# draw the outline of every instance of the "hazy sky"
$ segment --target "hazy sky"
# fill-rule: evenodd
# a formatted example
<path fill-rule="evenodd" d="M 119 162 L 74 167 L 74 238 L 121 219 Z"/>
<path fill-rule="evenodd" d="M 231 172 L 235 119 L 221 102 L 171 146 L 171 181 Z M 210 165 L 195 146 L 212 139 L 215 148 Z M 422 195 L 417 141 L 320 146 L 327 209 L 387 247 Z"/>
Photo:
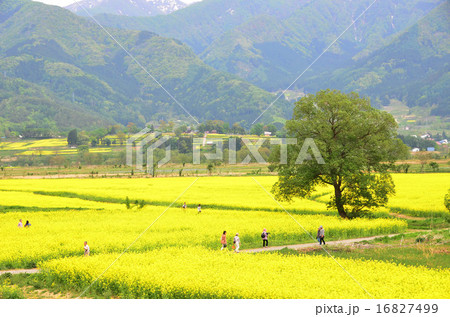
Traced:
<path fill-rule="evenodd" d="M 63 6 L 66 6 L 70 4 L 76 2 L 72 0 L 35 0 L 33 1 L 37 1 L 48 4 Z M 191 3 L 200 1 L 202 0 L 180 0 L 183 2 L 187 3 Z"/>

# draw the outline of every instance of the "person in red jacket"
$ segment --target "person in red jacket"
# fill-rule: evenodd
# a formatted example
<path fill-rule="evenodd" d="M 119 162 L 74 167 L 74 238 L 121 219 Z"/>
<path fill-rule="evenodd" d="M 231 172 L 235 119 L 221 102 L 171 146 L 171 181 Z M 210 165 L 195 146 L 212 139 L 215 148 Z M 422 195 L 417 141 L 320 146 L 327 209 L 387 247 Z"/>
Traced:
<path fill-rule="evenodd" d="M 222 248 L 221 249 L 222 251 L 225 247 L 226 250 L 227 246 L 226 235 L 226 231 L 223 231 L 223 233 L 221 239 Z"/>

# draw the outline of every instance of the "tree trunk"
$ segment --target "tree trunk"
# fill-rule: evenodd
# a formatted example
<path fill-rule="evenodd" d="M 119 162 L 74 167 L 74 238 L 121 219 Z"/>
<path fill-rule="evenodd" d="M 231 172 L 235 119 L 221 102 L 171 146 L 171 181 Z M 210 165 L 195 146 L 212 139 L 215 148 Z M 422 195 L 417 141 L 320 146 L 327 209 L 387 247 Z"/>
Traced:
<path fill-rule="evenodd" d="M 342 200 L 342 192 L 340 184 L 339 185 L 336 181 L 333 185 L 335 190 L 335 201 L 336 205 L 339 215 L 343 218 L 348 218 L 347 214 L 346 214 Z"/>

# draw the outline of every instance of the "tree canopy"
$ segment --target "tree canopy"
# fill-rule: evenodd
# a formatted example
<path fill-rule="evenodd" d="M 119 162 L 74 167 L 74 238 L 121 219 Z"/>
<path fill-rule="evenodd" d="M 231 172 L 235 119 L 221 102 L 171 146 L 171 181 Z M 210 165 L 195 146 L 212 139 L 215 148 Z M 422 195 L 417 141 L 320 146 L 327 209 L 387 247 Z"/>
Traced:
<path fill-rule="evenodd" d="M 297 139 L 297 144 L 289 146 L 286 164 L 277 158 L 275 165 L 279 175 L 279 179 L 272 189 L 278 199 L 290 201 L 293 197 L 308 197 L 321 185 L 332 185 L 333 191 L 328 207 L 336 209 L 341 217 L 350 218 L 382 206 L 386 205 L 389 196 L 395 194 L 393 181 L 387 170 L 396 160 L 407 154 L 407 148 L 396 136 L 397 125 L 392 115 L 371 107 L 369 99 L 361 98 L 355 93 L 345 94 L 335 90 L 323 90 L 314 95 L 307 95 L 298 101 L 294 109 L 292 120 L 287 121 L 286 128 L 289 136 Z M 313 150 L 315 160 L 310 156 L 299 165 L 298 155 L 304 153 L 303 141 L 312 139 L 312 146 L 308 147 Z M 323 160 L 318 159 L 314 150 L 319 151 Z"/>
<path fill-rule="evenodd" d="M 76 129 L 74 129 L 69 132 L 67 140 L 69 146 L 73 145 L 77 145 L 78 141 L 78 133 Z"/>

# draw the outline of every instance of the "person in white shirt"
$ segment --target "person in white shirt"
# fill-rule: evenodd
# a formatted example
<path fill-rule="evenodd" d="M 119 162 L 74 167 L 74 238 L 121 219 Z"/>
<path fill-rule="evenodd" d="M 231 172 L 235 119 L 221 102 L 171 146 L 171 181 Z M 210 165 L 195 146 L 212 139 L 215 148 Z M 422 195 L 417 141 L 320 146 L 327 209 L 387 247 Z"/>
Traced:
<path fill-rule="evenodd" d="M 18 224 L 18 228 L 23 228 L 23 226 L 22 219 L 20 219 Z"/>
<path fill-rule="evenodd" d="M 238 253 L 239 253 L 240 244 L 240 240 L 239 235 L 237 232 L 234 238 L 233 242 L 235 246 L 235 252 Z"/>
<path fill-rule="evenodd" d="M 90 248 L 87 243 L 87 241 L 85 241 L 84 244 L 84 256 L 89 256 L 90 254 Z"/>
<path fill-rule="evenodd" d="M 323 241 L 324 246 L 325 245 L 324 234 L 324 230 L 323 226 L 320 226 L 319 229 L 318 233 L 319 239 L 319 244 L 321 245 Z"/>
<path fill-rule="evenodd" d="M 199 204 L 198 207 L 198 214 L 202 213 L 201 212 L 201 204 Z"/>

